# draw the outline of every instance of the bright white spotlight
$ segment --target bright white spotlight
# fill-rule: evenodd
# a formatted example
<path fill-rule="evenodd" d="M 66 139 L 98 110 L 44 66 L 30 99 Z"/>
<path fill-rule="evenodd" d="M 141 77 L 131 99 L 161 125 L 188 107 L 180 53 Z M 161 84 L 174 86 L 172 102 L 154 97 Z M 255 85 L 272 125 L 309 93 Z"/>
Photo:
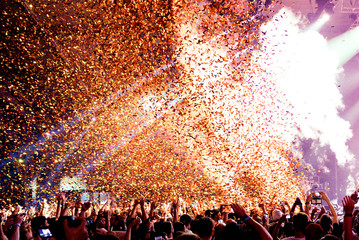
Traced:
<path fill-rule="evenodd" d="M 345 163 L 353 160 L 353 156 L 345 142 L 352 137 L 352 131 L 348 122 L 340 117 L 339 112 L 344 106 L 342 102 L 342 96 L 337 86 L 337 78 L 341 72 L 339 65 L 340 58 L 332 50 L 337 50 L 341 53 L 345 50 L 359 44 L 353 41 L 359 39 L 354 37 L 355 28 L 353 32 L 353 37 L 346 36 L 344 39 L 352 39 L 352 42 L 343 44 L 342 39 L 337 39 L 342 45 L 338 44 L 329 49 L 326 39 L 316 31 L 308 31 L 302 32 L 300 29 L 299 20 L 294 13 L 286 9 L 280 11 L 273 19 L 260 28 L 265 34 L 263 37 L 262 48 L 259 56 L 253 54 L 253 57 L 261 66 L 266 74 L 265 79 L 273 79 L 278 87 L 285 95 L 288 100 L 293 107 L 292 109 L 296 124 L 300 129 L 297 135 L 304 139 L 315 139 L 319 141 L 322 146 L 328 145 L 335 154 L 339 164 L 343 166 Z M 349 51 L 353 54 L 353 49 Z M 288 135 L 289 140 L 292 135 Z"/>
<path fill-rule="evenodd" d="M 325 22 L 329 21 L 330 17 L 330 15 L 326 13 L 325 12 L 319 20 L 320 22 L 327 23 Z"/>
<path fill-rule="evenodd" d="M 321 27 L 323 27 L 325 23 L 329 21 L 330 17 L 330 15 L 326 13 L 323 13 L 317 21 L 316 21 L 307 28 L 307 30 L 319 31 Z"/>
<path fill-rule="evenodd" d="M 332 39 L 328 42 L 328 47 L 336 53 L 340 63 L 340 65 L 344 64 L 352 58 L 359 53 L 359 41 L 358 43 L 359 35 L 359 26 L 358 26 Z"/>

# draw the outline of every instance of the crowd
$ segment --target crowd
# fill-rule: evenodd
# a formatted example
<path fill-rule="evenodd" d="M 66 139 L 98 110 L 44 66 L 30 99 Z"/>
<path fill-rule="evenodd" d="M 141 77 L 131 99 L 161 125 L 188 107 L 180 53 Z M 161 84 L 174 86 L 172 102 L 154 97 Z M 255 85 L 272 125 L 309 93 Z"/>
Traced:
<path fill-rule="evenodd" d="M 145 239 L 158 240 L 176 239 L 181 240 L 208 240 L 212 239 L 219 240 L 245 239 L 252 240 L 261 239 L 265 240 L 276 239 L 292 240 L 299 239 L 315 240 L 324 239 L 340 239 L 347 240 L 358 239 L 359 230 L 357 218 L 358 211 L 354 207 L 357 202 L 358 196 L 357 192 L 342 199 L 343 215 L 339 215 L 324 191 L 308 194 L 304 204 L 298 197 L 291 207 L 286 200 L 268 210 L 265 203 L 259 205 L 257 210 L 246 211 L 242 205 L 235 203 L 228 205 L 222 205 L 217 209 L 204 210 L 199 208 L 199 204 L 186 205 L 180 198 L 166 205 L 143 199 L 134 200 L 126 206 L 119 206 L 108 202 L 102 205 L 69 201 L 63 193 L 59 193 L 52 208 L 45 201 L 37 212 L 33 207 L 26 210 L 21 207 L 10 206 L 1 210 L 0 240 L 35 239 L 65 239 L 69 240 L 104 239 L 139 240 Z M 328 212 L 323 206 L 318 210 L 317 205 L 318 201 L 327 202 Z"/>

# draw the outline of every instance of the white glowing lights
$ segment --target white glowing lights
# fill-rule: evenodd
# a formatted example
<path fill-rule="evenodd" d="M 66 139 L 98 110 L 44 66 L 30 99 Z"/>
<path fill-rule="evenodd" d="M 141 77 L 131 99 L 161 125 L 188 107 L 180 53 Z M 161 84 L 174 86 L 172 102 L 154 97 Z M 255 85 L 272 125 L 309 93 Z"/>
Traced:
<path fill-rule="evenodd" d="M 349 152 L 346 142 L 352 135 L 349 122 L 345 121 L 338 115 L 338 111 L 344 107 L 342 103 L 342 97 L 337 87 L 337 77 L 341 70 L 338 59 L 334 53 L 328 49 L 326 40 L 317 31 L 303 31 L 297 26 L 298 19 L 289 9 L 283 9 L 274 17 L 275 18 L 261 29 L 267 33 L 263 38 L 263 46 L 262 51 L 256 53 L 261 62 L 261 66 L 267 70 L 267 78 L 271 78 L 277 82 L 278 88 L 286 94 L 287 99 L 293 106 L 292 112 L 294 115 L 296 123 L 300 129 L 299 136 L 306 138 L 318 139 L 322 145 L 329 145 L 332 151 L 336 154 L 339 164 L 343 164 L 347 161 L 352 159 L 353 155 Z"/>

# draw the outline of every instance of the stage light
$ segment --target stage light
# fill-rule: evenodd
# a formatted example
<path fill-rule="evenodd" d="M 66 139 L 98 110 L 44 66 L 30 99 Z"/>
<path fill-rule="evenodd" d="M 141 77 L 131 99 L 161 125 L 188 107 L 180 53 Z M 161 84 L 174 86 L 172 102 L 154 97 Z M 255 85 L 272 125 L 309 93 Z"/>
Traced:
<path fill-rule="evenodd" d="M 330 14 L 330 15 L 334 14 L 334 9 L 335 5 L 332 0 L 317 0 L 315 1 L 317 4 L 317 9 L 315 13 L 310 13 L 308 14 L 308 18 L 310 22 L 316 22 L 320 17 L 324 13 Z"/>
<path fill-rule="evenodd" d="M 329 49 L 333 50 L 337 55 L 339 61 L 339 65 L 343 65 L 344 64 L 352 58 L 359 53 L 359 26 L 356 27 L 335 38 L 329 41 L 328 44 Z"/>
<path fill-rule="evenodd" d="M 322 26 L 323 28 L 324 24 L 328 22 L 330 18 L 330 15 L 327 13 L 323 13 L 317 21 L 316 21 L 307 28 L 307 30 L 309 30 L 318 31 Z"/>
<path fill-rule="evenodd" d="M 320 22 L 324 22 L 324 23 L 328 21 L 329 21 L 330 17 L 330 15 L 326 13 L 324 14 L 323 14 L 321 18 L 319 20 Z"/>

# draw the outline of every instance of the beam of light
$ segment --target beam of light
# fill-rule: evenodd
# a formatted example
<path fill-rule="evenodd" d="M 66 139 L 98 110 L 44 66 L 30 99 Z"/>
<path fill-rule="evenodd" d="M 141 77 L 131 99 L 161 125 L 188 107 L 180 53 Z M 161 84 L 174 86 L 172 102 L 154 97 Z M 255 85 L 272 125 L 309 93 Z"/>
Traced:
<path fill-rule="evenodd" d="M 55 179 L 57 179 L 63 170 L 67 161 L 81 145 L 87 134 L 93 135 L 97 126 L 95 116 L 104 115 L 100 113 L 103 109 L 105 113 L 106 117 L 110 117 L 108 112 L 106 112 L 106 108 L 122 98 L 127 97 L 140 88 L 144 84 L 152 79 L 152 77 L 159 75 L 175 64 L 169 64 L 156 69 L 149 76 L 140 78 L 133 84 L 120 91 L 110 96 L 104 101 L 94 106 L 90 109 L 76 116 L 64 124 L 67 126 L 67 132 L 72 128 L 77 127 L 90 118 L 90 123 L 83 125 L 86 129 L 79 133 L 75 140 L 71 140 L 68 142 L 72 142 L 72 146 L 62 158 L 57 160 L 59 163 L 54 170 L 54 172 L 48 180 L 49 185 L 52 185 Z M 156 119 L 160 117 L 167 110 L 174 106 L 179 101 L 178 97 L 174 100 L 170 100 L 164 97 L 160 102 L 152 101 L 147 98 L 143 99 L 143 112 L 138 115 L 138 117 L 133 119 L 133 121 L 139 121 L 134 128 L 128 129 L 126 134 L 122 134 L 119 141 L 115 141 L 102 151 L 96 154 L 95 157 L 90 157 L 88 160 L 88 168 L 77 173 L 79 176 L 87 174 L 91 171 L 94 166 L 100 165 L 110 156 L 115 152 L 120 149 L 131 141 L 131 139 L 137 136 L 145 129 L 153 124 Z M 41 145 L 43 145 L 44 141 L 41 141 Z M 129 109 L 128 114 L 132 113 Z M 47 140 L 51 140 L 51 138 L 46 138 Z M 166 80 L 171 81 L 171 78 Z M 62 132 L 58 130 L 57 133 Z M 149 112 L 151 112 L 151 117 L 149 113 Z"/>
<path fill-rule="evenodd" d="M 335 38 L 330 40 L 328 43 L 329 48 L 337 55 L 339 62 L 340 65 L 343 65 L 353 57 L 359 53 L 359 26 L 358 26 L 346 32 Z"/>
<path fill-rule="evenodd" d="M 133 92 L 139 89 L 142 85 L 147 83 L 151 78 L 160 74 L 167 69 L 175 65 L 174 63 L 162 66 L 156 69 L 148 76 L 139 78 L 134 84 L 128 85 L 115 93 L 115 94 L 108 96 L 104 101 L 97 104 L 84 111 L 73 116 L 68 119 L 63 121 L 56 129 L 39 136 L 35 143 L 31 142 L 23 146 L 19 147 L 19 149 L 11 155 L 12 160 L 24 156 L 26 161 L 30 159 L 33 154 L 43 148 L 47 144 L 56 136 L 66 131 L 70 131 L 70 130 L 79 126 L 86 122 L 91 123 L 95 116 L 103 109 L 125 96 L 129 95 Z M 0 168 L 5 164 L 5 162 L 1 162 Z"/>
<path fill-rule="evenodd" d="M 311 24 L 307 29 L 307 31 L 311 31 L 309 30 L 315 31 L 319 31 L 324 25 L 325 24 L 329 21 L 330 17 L 331 16 L 327 13 L 323 13 L 318 20 Z"/>
<path fill-rule="evenodd" d="M 346 142 L 352 137 L 352 132 L 350 128 L 350 124 L 339 116 L 338 111 L 343 108 L 342 97 L 337 87 L 337 81 L 338 75 L 341 71 L 336 56 L 328 49 L 326 40 L 318 33 L 314 31 L 302 31 L 298 26 L 299 20 L 289 9 L 283 9 L 274 17 L 275 21 L 270 22 L 261 29 L 267 34 L 263 36 L 263 52 L 258 52 L 257 54 L 262 67 L 269 73 L 266 77 L 271 78 L 277 83 L 277 87 L 284 92 L 288 100 L 293 107 L 292 112 L 294 114 L 296 124 L 301 131 L 296 134 L 305 138 L 318 139 L 322 145 L 329 145 L 331 149 L 335 154 L 339 164 L 343 165 L 349 160 L 353 160 L 353 155 L 349 152 Z"/>

